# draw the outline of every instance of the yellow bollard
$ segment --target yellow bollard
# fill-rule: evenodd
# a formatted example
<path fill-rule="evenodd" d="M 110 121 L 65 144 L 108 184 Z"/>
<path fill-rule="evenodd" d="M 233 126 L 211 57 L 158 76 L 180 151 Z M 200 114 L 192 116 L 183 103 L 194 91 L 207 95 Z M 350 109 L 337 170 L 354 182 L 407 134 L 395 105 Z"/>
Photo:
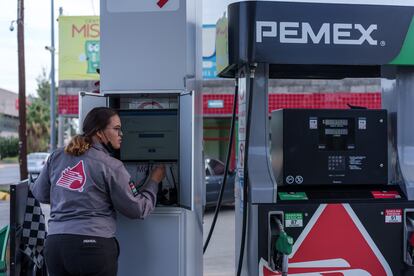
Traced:
<path fill-rule="evenodd" d="M 0 191 L 0 200 L 4 200 L 7 201 L 11 198 L 10 197 L 9 193 Z"/>

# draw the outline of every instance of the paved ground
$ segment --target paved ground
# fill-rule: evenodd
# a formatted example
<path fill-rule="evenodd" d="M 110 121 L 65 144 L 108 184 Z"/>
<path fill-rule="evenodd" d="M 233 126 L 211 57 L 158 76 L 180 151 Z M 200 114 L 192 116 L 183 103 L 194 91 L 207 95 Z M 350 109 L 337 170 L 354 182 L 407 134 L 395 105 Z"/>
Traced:
<path fill-rule="evenodd" d="M 18 164 L 0 164 L 0 185 L 5 184 L 10 184 L 15 183 L 19 181 L 20 177 L 19 167 Z"/>
<path fill-rule="evenodd" d="M 214 232 L 204 256 L 204 276 L 228 276 L 235 275 L 235 234 L 234 209 L 228 207 L 223 209 L 219 215 Z M 211 211 L 206 213 L 204 220 L 204 236 L 207 236 L 214 213 L 215 212 Z"/>
<path fill-rule="evenodd" d="M 0 201 L 0 228 L 4 227 L 5 225 L 9 224 L 9 202 L 7 201 Z"/>

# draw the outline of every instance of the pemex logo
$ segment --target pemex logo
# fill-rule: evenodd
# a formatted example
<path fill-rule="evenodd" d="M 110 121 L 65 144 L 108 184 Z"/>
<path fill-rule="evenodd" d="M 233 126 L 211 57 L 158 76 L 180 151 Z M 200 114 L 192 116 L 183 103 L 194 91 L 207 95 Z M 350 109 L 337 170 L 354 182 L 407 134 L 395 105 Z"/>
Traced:
<path fill-rule="evenodd" d="M 352 209 L 349 204 L 321 204 L 295 243 L 293 249 L 292 253 L 289 257 L 289 275 L 316 276 L 365 276 L 372 275 L 376 276 L 385 275 L 392 275 L 391 268 Z M 259 276 L 278 276 L 282 274 L 272 271 L 265 260 L 261 259 L 259 265 Z"/>
<path fill-rule="evenodd" d="M 85 173 L 83 160 L 80 160 L 76 165 L 72 167 L 68 167 L 62 171 L 62 172 L 60 177 L 56 183 L 56 185 L 66 188 L 70 190 L 78 190 L 76 191 L 82 192 L 84 188 L 84 185 L 86 181 L 86 175 Z"/>

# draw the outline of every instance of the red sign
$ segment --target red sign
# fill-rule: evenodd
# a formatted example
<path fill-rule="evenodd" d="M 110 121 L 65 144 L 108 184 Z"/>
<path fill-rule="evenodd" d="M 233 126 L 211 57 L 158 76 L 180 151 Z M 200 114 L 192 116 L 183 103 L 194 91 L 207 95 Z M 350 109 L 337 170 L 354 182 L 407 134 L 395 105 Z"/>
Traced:
<path fill-rule="evenodd" d="M 371 191 L 372 196 L 376 199 L 397 199 L 401 198 L 401 197 L 398 191 Z"/>
<path fill-rule="evenodd" d="M 170 0 L 159 0 L 157 3 L 157 5 L 161 8 Z"/>
<path fill-rule="evenodd" d="M 19 100 L 18 97 L 15 101 L 15 110 L 19 110 Z M 31 104 L 31 103 L 26 97 L 26 107 L 30 106 Z"/>
<path fill-rule="evenodd" d="M 333 276 L 342 275 L 346 276 L 356 275 L 360 276 L 371 275 L 393 275 L 390 267 L 349 204 L 321 204 L 303 231 L 294 244 L 292 253 L 289 257 L 289 275 L 326 275 Z M 265 260 L 261 259 L 259 266 L 259 276 L 271 276 L 282 275 L 278 272 L 272 271 Z"/>

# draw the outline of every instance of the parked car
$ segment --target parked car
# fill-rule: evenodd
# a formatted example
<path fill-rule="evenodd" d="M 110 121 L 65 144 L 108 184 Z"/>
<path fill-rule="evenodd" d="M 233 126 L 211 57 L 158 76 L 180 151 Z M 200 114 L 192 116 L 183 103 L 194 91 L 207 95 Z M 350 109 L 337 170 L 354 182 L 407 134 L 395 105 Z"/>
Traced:
<path fill-rule="evenodd" d="M 222 186 L 225 168 L 224 163 L 219 160 L 212 158 L 205 158 L 205 172 L 206 194 L 206 207 L 211 207 L 216 206 L 219 197 L 219 193 Z M 235 176 L 235 172 L 230 172 L 227 176 L 227 181 L 226 186 L 224 192 L 222 204 L 234 204 L 234 190 Z"/>
<path fill-rule="evenodd" d="M 46 152 L 36 152 L 28 154 L 27 159 L 28 169 L 28 173 L 32 175 L 33 177 L 37 177 L 40 173 L 43 167 L 46 163 L 48 159 L 50 154 Z"/>

